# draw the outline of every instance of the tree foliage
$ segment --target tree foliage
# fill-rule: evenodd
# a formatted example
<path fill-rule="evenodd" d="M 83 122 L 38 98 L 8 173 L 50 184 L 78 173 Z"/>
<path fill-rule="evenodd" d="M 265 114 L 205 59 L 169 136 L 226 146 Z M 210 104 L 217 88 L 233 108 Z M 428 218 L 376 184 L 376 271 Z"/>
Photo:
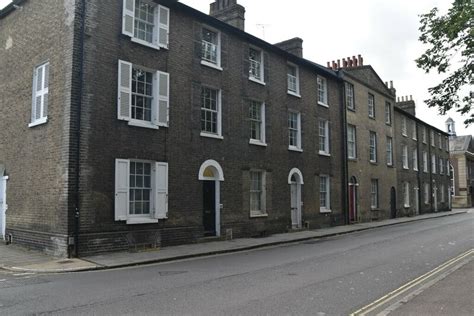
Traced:
<path fill-rule="evenodd" d="M 432 98 L 425 100 L 429 107 L 437 107 L 440 113 L 444 114 L 453 108 L 468 118 L 464 122 L 467 126 L 474 123 L 473 89 L 474 85 L 473 77 L 474 69 L 473 61 L 474 49 L 474 13 L 472 0 L 455 0 L 446 15 L 438 15 L 438 9 L 434 8 L 428 13 L 420 16 L 420 27 L 421 35 L 419 39 L 422 43 L 427 44 L 429 48 L 416 61 L 418 67 L 424 69 L 427 73 L 434 69 L 441 74 L 447 74 L 446 78 L 436 86 L 428 89 Z"/>

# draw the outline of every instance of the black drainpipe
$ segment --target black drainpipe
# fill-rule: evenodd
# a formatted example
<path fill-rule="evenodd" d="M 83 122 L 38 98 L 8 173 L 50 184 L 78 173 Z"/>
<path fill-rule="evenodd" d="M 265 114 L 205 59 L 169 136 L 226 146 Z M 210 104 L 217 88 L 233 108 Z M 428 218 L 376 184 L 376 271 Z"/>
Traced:
<path fill-rule="evenodd" d="M 348 184 L 349 182 L 348 177 L 349 177 L 348 173 L 347 138 L 347 121 L 345 101 L 345 89 L 344 74 L 342 70 L 338 70 L 338 76 L 340 80 L 340 99 L 342 119 L 341 121 L 342 137 L 341 147 L 342 151 L 342 188 L 342 202 L 344 222 L 346 225 L 350 224 L 349 217 L 348 192 Z"/>
<path fill-rule="evenodd" d="M 75 166 L 75 189 L 74 196 L 75 194 L 74 211 L 74 257 L 79 257 L 79 245 L 80 223 L 80 166 L 81 130 L 81 121 L 83 90 L 84 50 L 85 28 L 86 6 L 86 0 L 80 0 L 81 4 L 80 21 L 80 32 L 78 56 L 79 67 L 78 82 L 79 83 L 78 94 L 76 120 L 76 131 Z"/>

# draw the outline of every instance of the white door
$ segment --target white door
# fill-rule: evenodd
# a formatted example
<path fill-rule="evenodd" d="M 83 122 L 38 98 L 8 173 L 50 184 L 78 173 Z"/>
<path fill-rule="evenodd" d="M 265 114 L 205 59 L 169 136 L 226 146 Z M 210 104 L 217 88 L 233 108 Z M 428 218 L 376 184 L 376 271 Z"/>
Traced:
<path fill-rule="evenodd" d="M 6 214 L 5 216 L 7 206 L 6 205 L 6 177 L 4 177 L 0 176 L 0 239 L 4 239 L 5 234 L 6 216 Z"/>
<path fill-rule="evenodd" d="M 291 183 L 290 185 L 291 197 L 291 212 L 292 228 L 301 228 L 301 195 L 300 184 L 296 183 Z"/>

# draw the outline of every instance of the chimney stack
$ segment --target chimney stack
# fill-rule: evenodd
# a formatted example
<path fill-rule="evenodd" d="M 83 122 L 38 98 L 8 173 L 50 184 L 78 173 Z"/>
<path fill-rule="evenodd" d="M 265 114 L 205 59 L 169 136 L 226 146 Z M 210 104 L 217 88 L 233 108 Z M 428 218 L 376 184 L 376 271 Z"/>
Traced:
<path fill-rule="evenodd" d="M 210 4 L 210 16 L 214 17 L 235 27 L 243 31 L 245 30 L 245 8 L 237 3 L 237 0 L 217 0 Z"/>
<path fill-rule="evenodd" d="M 328 67 L 329 68 L 335 70 L 347 68 L 351 68 L 356 67 L 363 66 L 363 59 L 360 54 L 357 57 L 355 56 L 350 57 L 342 58 L 342 64 L 340 59 L 337 60 L 337 64 L 335 61 L 329 62 L 327 63 Z M 388 83 L 387 86 L 388 88 Z"/>
<path fill-rule="evenodd" d="M 397 98 L 397 101 L 396 106 L 411 114 L 415 116 L 416 114 L 416 105 L 413 99 L 412 95 L 408 96 L 402 96 Z M 392 85 L 392 90 L 393 88 L 393 83 Z"/>
<path fill-rule="evenodd" d="M 296 37 L 279 43 L 276 43 L 275 46 L 301 58 L 303 57 L 303 40 L 300 38 Z"/>

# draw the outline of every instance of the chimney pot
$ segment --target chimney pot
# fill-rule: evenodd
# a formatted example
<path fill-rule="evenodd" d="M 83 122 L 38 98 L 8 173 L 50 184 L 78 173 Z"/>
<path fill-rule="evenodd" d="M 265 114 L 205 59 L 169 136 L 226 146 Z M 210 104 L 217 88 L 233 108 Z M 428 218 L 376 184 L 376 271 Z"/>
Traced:
<path fill-rule="evenodd" d="M 393 81 L 390 81 L 390 89 L 393 89 Z"/>
<path fill-rule="evenodd" d="M 340 68 L 341 66 L 341 62 L 339 58 L 337 61 L 337 67 Z"/>
<path fill-rule="evenodd" d="M 245 8 L 237 3 L 237 0 L 217 0 L 210 4 L 210 15 L 239 29 L 244 30 L 245 28 Z"/>
<path fill-rule="evenodd" d="M 410 99 L 412 102 L 413 98 L 412 95 L 410 95 Z"/>
<path fill-rule="evenodd" d="M 347 68 L 348 66 L 348 64 L 346 60 L 345 59 L 344 57 L 342 60 L 343 68 Z"/>

